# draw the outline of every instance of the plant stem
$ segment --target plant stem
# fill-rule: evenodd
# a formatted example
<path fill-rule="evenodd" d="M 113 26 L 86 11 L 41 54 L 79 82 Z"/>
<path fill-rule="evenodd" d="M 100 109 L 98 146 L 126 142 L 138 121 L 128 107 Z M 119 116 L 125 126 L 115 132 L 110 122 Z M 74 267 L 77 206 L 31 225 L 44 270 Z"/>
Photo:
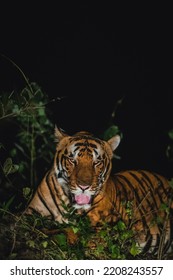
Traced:
<path fill-rule="evenodd" d="M 31 149 L 30 164 L 30 183 L 32 187 L 34 183 L 34 166 L 35 152 L 34 133 L 34 124 L 32 124 L 31 127 Z"/>

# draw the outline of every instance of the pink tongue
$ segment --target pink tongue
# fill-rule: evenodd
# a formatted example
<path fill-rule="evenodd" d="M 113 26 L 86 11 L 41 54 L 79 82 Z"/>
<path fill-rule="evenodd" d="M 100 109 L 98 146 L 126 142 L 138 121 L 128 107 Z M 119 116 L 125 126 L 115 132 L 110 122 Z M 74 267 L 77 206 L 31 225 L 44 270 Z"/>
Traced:
<path fill-rule="evenodd" d="M 78 202 L 76 203 L 80 205 L 85 204 L 89 204 L 90 200 L 90 197 L 86 195 L 82 194 L 78 195 L 75 195 L 75 201 Z"/>

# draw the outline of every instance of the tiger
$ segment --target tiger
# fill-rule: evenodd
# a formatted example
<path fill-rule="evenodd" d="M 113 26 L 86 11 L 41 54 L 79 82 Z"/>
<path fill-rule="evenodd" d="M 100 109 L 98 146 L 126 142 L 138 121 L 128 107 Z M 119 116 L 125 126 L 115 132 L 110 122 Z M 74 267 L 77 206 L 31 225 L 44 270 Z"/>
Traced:
<path fill-rule="evenodd" d="M 80 216 L 84 213 L 89 219 L 93 228 L 104 223 L 115 224 L 121 220 L 130 228 L 134 229 L 136 242 L 143 252 L 150 252 L 157 253 L 161 243 L 165 253 L 170 250 L 173 231 L 172 220 L 170 214 L 173 208 L 172 195 L 172 189 L 167 179 L 157 173 L 145 170 L 131 170 L 121 171 L 115 174 L 112 171 L 112 160 L 115 152 L 121 140 L 119 135 L 115 135 L 107 141 L 96 137 L 91 133 L 84 131 L 78 132 L 71 136 L 65 133 L 62 129 L 55 127 L 55 132 L 56 150 L 52 166 L 48 171 L 37 188 L 33 197 L 29 203 L 25 213 L 30 214 L 36 212 L 44 216 L 51 218 L 59 223 L 68 223 L 68 219 L 66 213 L 67 209 L 73 208 Z M 167 205 L 170 211 L 163 211 L 163 205 Z M 131 216 L 127 210 L 129 203 L 131 208 Z M 160 222 L 156 222 L 156 217 L 159 217 Z"/>

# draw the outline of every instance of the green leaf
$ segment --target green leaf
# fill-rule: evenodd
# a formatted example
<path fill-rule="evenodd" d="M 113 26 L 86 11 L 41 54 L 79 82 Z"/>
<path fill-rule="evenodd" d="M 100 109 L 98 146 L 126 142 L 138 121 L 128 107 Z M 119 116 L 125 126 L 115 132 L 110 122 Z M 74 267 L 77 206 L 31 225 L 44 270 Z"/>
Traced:
<path fill-rule="evenodd" d="M 135 242 L 133 242 L 131 247 L 130 250 L 131 255 L 135 256 L 138 255 L 141 251 L 141 249 L 139 248 Z"/>
<path fill-rule="evenodd" d="M 114 259 L 119 259 L 120 257 L 120 250 L 119 246 L 118 246 L 114 244 L 114 245 L 111 246 L 111 257 Z"/>
<path fill-rule="evenodd" d="M 31 192 L 31 188 L 27 187 L 23 188 L 23 195 L 25 199 L 28 199 L 29 195 L 30 197 Z"/>
<path fill-rule="evenodd" d="M 46 249 L 48 245 L 48 241 L 44 241 L 41 243 L 43 247 L 44 248 Z"/>
<path fill-rule="evenodd" d="M 107 231 L 105 230 L 101 230 L 99 233 L 102 238 L 106 237 L 107 235 Z"/>
<path fill-rule="evenodd" d="M 96 248 L 96 251 L 98 256 L 102 253 L 104 252 L 104 248 L 103 244 L 98 244 Z"/>
<path fill-rule="evenodd" d="M 9 176 L 8 175 L 16 172 L 19 168 L 19 166 L 15 164 L 12 163 L 12 159 L 11 158 L 7 158 L 3 165 L 3 171 L 5 175 L 5 176 Z"/>
<path fill-rule="evenodd" d="M 173 129 L 171 129 L 168 133 L 169 137 L 173 140 Z"/>
<path fill-rule="evenodd" d="M 107 141 L 108 140 L 119 133 L 119 129 L 118 126 L 114 125 L 111 126 L 104 132 L 103 139 Z"/>
<path fill-rule="evenodd" d="M 14 104 L 12 111 L 14 113 L 15 113 L 19 114 L 20 112 L 19 106 L 16 104 Z"/>
<path fill-rule="evenodd" d="M 14 148 L 10 151 L 10 155 L 13 157 L 15 157 L 17 154 L 17 152 L 15 148 Z"/>
<path fill-rule="evenodd" d="M 164 203 L 163 203 L 160 205 L 160 210 L 163 211 L 165 211 L 168 215 L 170 211 L 169 205 L 168 207 L 168 204 Z"/>
<path fill-rule="evenodd" d="M 31 248 L 35 248 L 36 246 L 35 247 L 35 242 L 33 240 L 29 240 L 25 243 Z"/>
<path fill-rule="evenodd" d="M 42 107 L 41 106 L 38 110 L 38 115 L 41 116 L 45 116 L 45 109 Z"/>
<path fill-rule="evenodd" d="M 15 196 L 12 196 L 8 201 L 3 203 L 3 208 L 4 210 L 8 210 L 10 207 L 10 206 L 14 200 Z"/>
<path fill-rule="evenodd" d="M 126 229 L 126 226 L 124 222 L 123 221 L 119 221 L 117 224 L 118 230 L 122 231 Z"/>
<path fill-rule="evenodd" d="M 72 226 L 72 229 L 75 234 L 79 231 L 79 228 L 74 226 Z"/>
<path fill-rule="evenodd" d="M 65 234 L 61 233 L 63 234 L 60 234 L 56 235 L 56 239 L 59 245 L 62 246 L 66 246 L 67 244 L 67 240 Z"/>

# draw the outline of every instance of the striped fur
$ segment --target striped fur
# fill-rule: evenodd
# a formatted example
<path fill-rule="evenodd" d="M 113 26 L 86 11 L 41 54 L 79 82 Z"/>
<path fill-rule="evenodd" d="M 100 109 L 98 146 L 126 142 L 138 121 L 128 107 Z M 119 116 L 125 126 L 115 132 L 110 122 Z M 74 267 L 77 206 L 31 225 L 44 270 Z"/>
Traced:
<path fill-rule="evenodd" d="M 142 170 L 136 171 L 132 170 L 126 171 L 111 175 L 113 151 L 119 146 L 120 136 L 115 136 L 107 142 L 94 137 L 87 132 L 80 132 L 72 136 L 68 136 L 60 130 L 56 128 L 55 133 L 57 145 L 53 166 L 47 173 L 38 187 L 33 198 L 27 208 L 25 213 L 32 214 L 34 210 L 44 216 L 49 216 L 60 223 L 67 222 L 66 213 L 66 208 L 74 207 L 79 214 L 83 213 L 87 213 L 93 226 L 100 224 L 103 222 L 115 223 L 121 219 L 125 222 L 128 227 L 134 229 L 136 241 L 142 247 L 144 251 L 156 252 L 162 242 L 164 251 L 167 251 L 170 246 L 171 236 L 171 220 L 168 212 L 161 209 L 166 205 L 172 209 L 173 205 L 171 201 L 171 189 L 167 180 L 163 177 L 155 173 Z M 130 214 L 126 209 L 130 207 Z"/>

